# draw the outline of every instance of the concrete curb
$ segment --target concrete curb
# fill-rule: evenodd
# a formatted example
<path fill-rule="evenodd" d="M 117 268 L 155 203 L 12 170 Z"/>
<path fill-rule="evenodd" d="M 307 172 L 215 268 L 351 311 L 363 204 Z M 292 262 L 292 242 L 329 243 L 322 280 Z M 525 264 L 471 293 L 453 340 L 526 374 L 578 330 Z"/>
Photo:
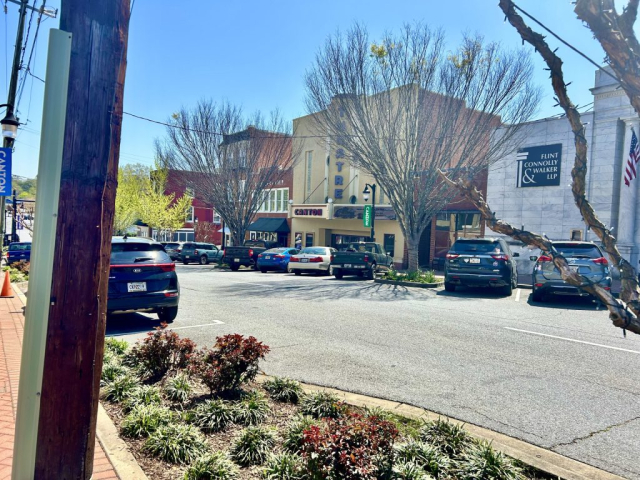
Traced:
<path fill-rule="evenodd" d="M 337 389 L 306 384 L 301 384 L 305 392 L 324 391 L 334 393 L 346 403 L 356 406 L 365 407 L 379 407 L 409 418 L 429 420 L 444 419 L 456 424 L 463 425 L 470 434 L 477 438 L 491 442 L 495 448 L 513 458 L 542 471 L 559 477 L 565 480 L 625 480 L 621 477 L 616 475 L 545 449 L 491 430 L 461 421 L 418 407 L 399 402 L 391 401 L 343 391 Z M 263 382 L 273 377 L 262 375 L 257 378 L 258 382 Z"/>
<path fill-rule="evenodd" d="M 148 478 L 141 468 L 123 440 L 119 436 L 118 431 L 101 404 L 99 403 L 96 430 L 96 436 L 113 467 L 118 477 L 123 480 L 148 480 Z"/>
<path fill-rule="evenodd" d="M 393 285 L 408 287 L 428 289 L 426 288 L 436 288 L 440 287 L 444 285 L 444 281 L 440 281 L 433 283 L 425 283 L 409 282 L 390 280 L 374 278 L 374 283 Z"/>

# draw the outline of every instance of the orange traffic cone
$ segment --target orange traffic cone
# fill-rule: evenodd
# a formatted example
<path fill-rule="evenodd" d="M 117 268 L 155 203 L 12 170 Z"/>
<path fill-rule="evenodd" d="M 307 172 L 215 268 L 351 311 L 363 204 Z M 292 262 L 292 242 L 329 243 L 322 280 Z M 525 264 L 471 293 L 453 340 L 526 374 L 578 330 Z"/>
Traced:
<path fill-rule="evenodd" d="M 12 298 L 14 297 L 12 287 L 11 288 L 10 276 L 9 271 L 5 271 L 5 276 L 1 292 L 0 293 L 0 298 Z"/>

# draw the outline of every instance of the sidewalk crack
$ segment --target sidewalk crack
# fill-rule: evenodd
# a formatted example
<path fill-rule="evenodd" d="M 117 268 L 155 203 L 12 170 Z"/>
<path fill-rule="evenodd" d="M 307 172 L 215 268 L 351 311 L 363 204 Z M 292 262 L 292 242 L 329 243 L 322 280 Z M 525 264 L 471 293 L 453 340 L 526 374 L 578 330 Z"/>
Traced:
<path fill-rule="evenodd" d="M 608 432 L 615 428 L 619 427 L 624 426 L 636 420 L 640 420 L 640 416 L 635 417 L 619 423 L 610 425 L 602 429 L 591 432 L 586 435 L 574 438 L 573 440 L 566 442 L 561 442 L 553 445 L 548 448 L 553 449 L 563 446 L 567 446 L 574 445 L 581 441 L 586 440 L 595 436 L 599 434 Z"/>

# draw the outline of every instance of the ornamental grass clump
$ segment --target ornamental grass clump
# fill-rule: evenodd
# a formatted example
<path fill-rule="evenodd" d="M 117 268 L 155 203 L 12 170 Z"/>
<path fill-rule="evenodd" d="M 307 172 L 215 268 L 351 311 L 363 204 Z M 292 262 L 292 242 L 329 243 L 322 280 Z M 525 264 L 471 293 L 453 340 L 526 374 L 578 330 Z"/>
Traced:
<path fill-rule="evenodd" d="M 137 406 L 144 405 L 162 405 L 162 400 L 159 388 L 155 386 L 143 385 L 132 390 L 125 400 L 122 402 L 124 410 L 128 411 Z"/>
<path fill-rule="evenodd" d="M 256 425 L 263 422 L 268 416 L 270 412 L 268 401 L 262 393 L 257 391 L 253 391 L 241 397 L 241 400 L 234 405 L 234 422 L 244 425 Z"/>
<path fill-rule="evenodd" d="M 214 347 L 210 349 L 204 349 L 194 355 L 190 364 L 190 372 L 207 386 L 211 392 L 223 395 L 236 394 L 242 385 L 255 379 L 258 372 L 258 363 L 269 351 L 269 347 L 260 342 L 253 336 L 246 338 L 238 334 L 231 334 L 217 338 Z"/>
<path fill-rule="evenodd" d="M 421 466 L 413 462 L 399 462 L 393 466 L 392 473 L 393 471 L 393 478 L 399 480 L 432 480 L 435 478 L 426 473 Z"/>
<path fill-rule="evenodd" d="M 234 443 L 231 449 L 231 455 L 234 461 L 240 465 L 244 466 L 260 464 L 265 462 L 275 445 L 276 436 L 274 430 L 263 427 L 257 427 L 253 426 L 247 428 L 242 431 L 239 437 Z"/>
<path fill-rule="evenodd" d="M 128 373 L 117 377 L 112 381 L 105 384 L 101 393 L 103 398 L 114 403 L 119 403 L 127 399 L 139 385 L 139 380 Z"/>
<path fill-rule="evenodd" d="M 115 338 L 109 338 L 105 340 L 104 348 L 105 346 L 105 353 L 108 351 L 112 353 L 118 357 L 124 356 L 127 352 L 129 345 L 127 341 L 123 340 L 119 340 Z"/>
<path fill-rule="evenodd" d="M 134 407 L 131 411 L 123 420 L 121 427 L 122 433 L 126 436 L 134 438 L 147 437 L 161 427 L 168 425 L 173 421 L 174 417 L 173 413 L 167 408 L 156 405 L 139 405 Z"/>
<path fill-rule="evenodd" d="M 104 386 L 108 383 L 113 381 L 117 378 L 126 375 L 130 373 L 129 369 L 115 360 L 111 360 L 110 362 L 105 362 L 102 369 L 101 376 L 101 385 Z"/>
<path fill-rule="evenodd" d="M 143 450 L 149 453 L 153 456 L 160 458 L 168 462 L 178 464 L 187 464 L 192 462 L 206 453 L 208 448 L 205 440 L 202 434 L 194 427 L 190 425 L 176 424 L 170 424 L 159 427 L 155 432 L 151 433 L 149 437 L 144 444 Z"/>
<path fill-rule="evenodd" d="M 472 443 L 471 438 L 462 425 L 455 424 L 447 420 L 438 420 L 434 421 L 427 421 L 421 429 L 419 436 L 422 441 L 433 445 L 444 454 L 452 458 L 455 458 L 462 454 Z"/>
<path fill-rule="evenodd" d="M 274 377 L 274 378 L 263 383 L 263 386 L 273 400 L 283 402 L 297 404 L 302 396 L 303 392 L 300 382 L 291 379 L 280 377 Z"/>
<path fill-rule="evenodd" d="M 192 340 L 180 338 L 178 334 L 172 331 L 159 329 L 154 332 L 149 332 L 146 338 L 141 342 L 137 342 L 129 354 L 130 361 L 137 363 L 149 376 L 162 376 L 170 370 L 176 370 L 186 368 L 188 363 L 189 357 L 195 350 L 196 345 Z"/>
<path fill-rule="evenodd" d="M 335 394 L 320 391 L 322 392 L 315 392 L 305 396 L 301 402 L 301 413 L 305 415 L 309 415 L 316 419 L 321 418 L 337 418 L 342 414 L 345 409 L 344 405 Z"/>
<path fill-rule="evenodd" d="M 267 480 L 302 480 L 305 478 L 304 465 L 302 459 L 299 455 L 287 452 L 276 454 L 270 454 L 262 471 L 262 477 Z"/>
<path fill-rule="evenodd" d="M 184 480 L 233 480 L 237 478 L 239 473 L 239 469 L 230 459 L 226 453 L 218 451 L 200 457 L 193 462 L 186 471 L 184 476 Z"/>
<path fill-rule="evenodd" d="M 521 470 L 506 456 L 502 453 L 493 449 L 490 443 L 483 441 L 479 441 L 465 451 L 462 455 L 455 473 L 457 478 L 461 480 L 522 480 L 525 478 Z"/>
<path fill-rule="evenodd" d="M 439 449 L 434 446 L 424 442 L 414 440 L 410 440 L 404 443 L 395 445 L 394 448 L 396 461 L 400 463 L 409 463 L 417 465 L 425 471 L 437 478 L 443 477 L 450 467 L 450 458 L 441 453 Z"/>
<path fill-rule="evenodd" d="M 284 437 L 283 448 L 288 451 L 294 453 L 298 453 L 302 451 L 304 436 L 304 431 L 315 425 L 316 426 L 320 425 L 320 421 L 308 416 L 299 415 L 288 424 L 283 436 Z"/>
<path fill-rule="evenodd" d="M 192 391 L 192 387 L 188 377 L 185 373 L 180 373 L 165 382 L 164 390 L 165 396 L 170 400 L 177 403 L 185 403 L 187 402 Z"/>
<path fill-rule="evenodd" d="M 191 422 L 206 432 L 216 432 L 224 430 L 230 424 L 234 421 L 235 408 L 232 405 L 222 400 L 216 399 L 212 400 L 208 400 L 198 406 L 187 415 Z"/>

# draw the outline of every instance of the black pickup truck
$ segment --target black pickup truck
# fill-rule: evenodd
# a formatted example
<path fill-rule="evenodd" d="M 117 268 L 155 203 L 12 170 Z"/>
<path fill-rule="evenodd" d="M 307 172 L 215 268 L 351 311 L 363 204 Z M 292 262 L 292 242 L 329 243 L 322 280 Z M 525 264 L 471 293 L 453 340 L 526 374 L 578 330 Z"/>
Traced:
<path fill-rule="evenodd" d="M 237 271 L 242 266 L 251 266 L 255 267 L 258 255 L 264 251 L 272 248 L 276 248 L 280 245 L 276 242 L 261 240 L 246 240 L 243 246 L 227 246 L 224 253 L 223 262 L 228 264 L 232 271 Z"/>
<path fill-rule="evenodd" d="M 355 275 L 372 279 L 374 278 L 376 272 L 389 270 L 393 268 L 393 258 L 385 252 L 380 244 L 369 242 L 362 243 L 351 243 L 344 251 L 340 251 L 334 254 L 331 265 L 334 276 L 339 279 L 346 275 Z"/>

